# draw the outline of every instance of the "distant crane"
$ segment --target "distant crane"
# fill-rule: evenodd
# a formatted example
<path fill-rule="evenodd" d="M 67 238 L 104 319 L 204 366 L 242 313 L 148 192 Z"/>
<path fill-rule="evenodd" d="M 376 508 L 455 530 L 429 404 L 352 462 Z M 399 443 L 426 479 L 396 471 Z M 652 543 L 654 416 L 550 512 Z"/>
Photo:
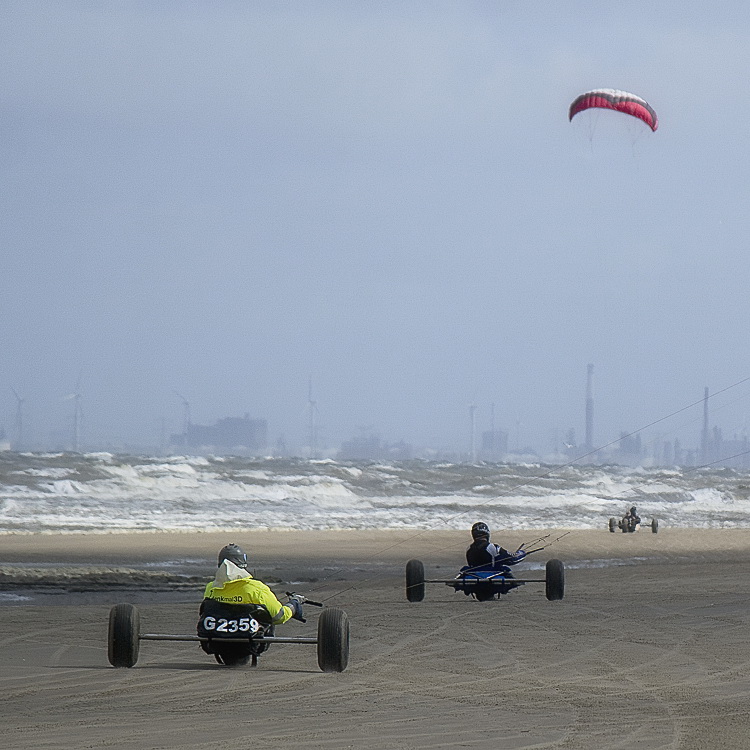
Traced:
<path fill-rule="evenodd" d="M 187 447 L 188 441 L 189 431 L 191 423 L 191 419 L 190 404 L 188 400 L 178 392 L 175 389 L 173 392 L 182 400 L 184 408 L 183 440 L 183 444 Z"/>
<path fill-rule="evenodd" d="M 20 451 L 23 443 L 23 414 L 22 405 L 25 399 L 21 398 L 14 388 L 10 387 L 16 399 L 15 426 L 15 430 L 16 438 L 14 450 Z"/>

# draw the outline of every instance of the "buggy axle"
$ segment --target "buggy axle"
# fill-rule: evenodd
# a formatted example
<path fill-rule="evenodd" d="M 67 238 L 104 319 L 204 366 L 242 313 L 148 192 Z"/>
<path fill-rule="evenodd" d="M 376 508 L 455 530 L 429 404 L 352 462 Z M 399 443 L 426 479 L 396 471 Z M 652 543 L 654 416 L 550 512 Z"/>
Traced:
<path fill-rule="evenodd" d="M 246 643 L 249 641 L 267 643 L 292 643 L 317 644 L 318 639 L 309 637 L 288 637 L 266 636 L 258 636 L 256 637 L 234 638 L 222 637 L 220 642 Z M 217 638 L 208 638 L 195 635 L 184 635 L 150 634 L 139 634 L 139 640 L 170 641 L 183 641 L 204 642 L 220 640 Z"/>

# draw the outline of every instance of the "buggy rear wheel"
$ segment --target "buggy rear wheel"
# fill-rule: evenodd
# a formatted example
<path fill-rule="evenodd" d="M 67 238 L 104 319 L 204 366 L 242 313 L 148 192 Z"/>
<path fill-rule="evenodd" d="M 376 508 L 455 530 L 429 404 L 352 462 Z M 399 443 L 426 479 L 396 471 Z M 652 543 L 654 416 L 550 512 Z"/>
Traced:
<path fill-rule="evenodd" d="M 122 603 L 114 606 L 110 611 L 108 637 L 108 660 L 113 667 L 132 667 L 137 663 L 139 652 L 139 638 L 140 622 L 139 611 L 134 605 L 127 603 Z"/>
<path fill-rule="evenodd" d="M 425 590 L 424 565 L 420 560 L 412 559 L 407 562 L 406 569 L 406 595 L 409 602 L 418 602 L 424 600 Z"/>
<path fill-rule="evenodd" d="M 246 665 L 250 662 L 252 654 L 247 653 L 247 649 L 241 649 L 231 650 L 231 646 L 241 646 L 244 644 L 225 644 L 224 648 L 214 652 L 215 659 L 221 665 L 229 667 L 238 667 Z M 255 661 L 257 662 L 257 657 Z"/>
<path fill-rule="evenodd" d="M 609 521 L 609 531 L 613 533 L 616 531 L 617 527 L 617 522 L 616 518 L 610 518 Z"/>
<path fill-rule="evenodd" d="M 564 593 L 564 566 L 561 560 L 555 559 L 550 559 L 546 565 L 546 598 L 551 601 L 563 599 Z"/>
<path fill-rule="evenodd" d="M 654 518 L 651 523 L 651 527 L 652 533 L 658 533 L 658 519 Z"/>
<path fill-rule="evenodd" d="M 343 672 L 348 665 L 349 653 L 349 624 L 347 615 L 343 610 L 336 608 L 325 608 L 321 614 L 318 621 L 317 649 L 318 665 L 323 672 Z"/>

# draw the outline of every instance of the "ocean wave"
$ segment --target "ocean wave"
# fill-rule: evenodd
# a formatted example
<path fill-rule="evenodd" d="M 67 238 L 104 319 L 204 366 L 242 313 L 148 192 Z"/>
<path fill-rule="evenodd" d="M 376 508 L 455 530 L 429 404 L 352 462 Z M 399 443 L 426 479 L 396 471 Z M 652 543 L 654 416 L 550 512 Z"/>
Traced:
<path fill-rule="evenodd" d="M 582 529 L 607 527 L 608 518 L 619 516 L 634 503 L 646 522 L 658 517 L 660 525 L 710 528 L 750 526 L 750 474 L 730 469 L 711 471 L 602 467 L 431 463 L 424 461 L 393 463 L 314 461 L 287 459 L 247 459 L 228 457 L 142 456 L 0 453 L 0 533 L 19 533 L 245 529 L 390 529 L 463 528 L 478 518 L 507 529 L 560 527 Z"/>

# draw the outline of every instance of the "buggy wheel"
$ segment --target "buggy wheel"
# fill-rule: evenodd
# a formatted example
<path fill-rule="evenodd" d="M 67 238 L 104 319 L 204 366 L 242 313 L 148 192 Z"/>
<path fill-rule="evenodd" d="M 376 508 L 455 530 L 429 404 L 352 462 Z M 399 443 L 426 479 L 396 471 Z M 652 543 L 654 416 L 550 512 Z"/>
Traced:
<path fill-rule="evenodd" d="M 658 533 L 658 519 L 654 518 L 651 523 L 651 527 L 652 533 Z"/>
<path fill-rule="evenodd" d="M 613 533 L 616 531 L 617 527 L 617 522 L 616 518 L 610 518 L 609 521 L 609 531 Z"/>
<path fill-rule="evenodd" d="M 564 593 L 564 566 L 561 560 L 555 559 L 550 559 L 546 565 L 546 598 L 551 601 L 563 599 Z"/>
<path fill-rule="evenodd" d="M 618 524 L 621 529 L 623 533 L 628 533 L 630 530 L 629 526 L 629 522 L 624 518 Z"/>
<path fill-rule="evenodd" d="M 336 608 L 325 608 L 321 614 L 318 621 L 317 649 L 318 665 L 323 672 L 343 672 L 348 665 L 349 653 L 349 624 L 347 615 L 343 610 Z"/>
<path fill-rule="evenodd" d="M 486 585 L 478 584 L 473 591 L 474 598 L 478 601 L 482 602 L 495 600 L 497 593 L 492 585 Z"/>
<path fill-rule="evenodd" d="M 225 644 L 225 648 L 217 651 L 214 653 L 216 661 L 223 666 L 232 667 L 238 667 L 246 665 L 250 662 L 252 654 L 247 653 L 246 649 L 231 650 L 231 646 L 243 646 L 243 644 Z M 257 656 L 255 662 L 254 667 L 257 663 Z"/>
<path fill-rule="evenodd" d="M 406 569 L 406 595 L 409 602 L 418 602 L 424 600 L 425 590 L 424 565 L 420 560 L 412 559 L 407 562 Z"/>
<path fill-rule="evenodd" d="M 122 603 L 114 606 L 110 611 L 108 637 L 108 660 L 113 667 L 132 667 L 137 663 L 139 652 L 139 636 L 140 622 L 139 611 L 134 605 L 127 603 Z"/>

